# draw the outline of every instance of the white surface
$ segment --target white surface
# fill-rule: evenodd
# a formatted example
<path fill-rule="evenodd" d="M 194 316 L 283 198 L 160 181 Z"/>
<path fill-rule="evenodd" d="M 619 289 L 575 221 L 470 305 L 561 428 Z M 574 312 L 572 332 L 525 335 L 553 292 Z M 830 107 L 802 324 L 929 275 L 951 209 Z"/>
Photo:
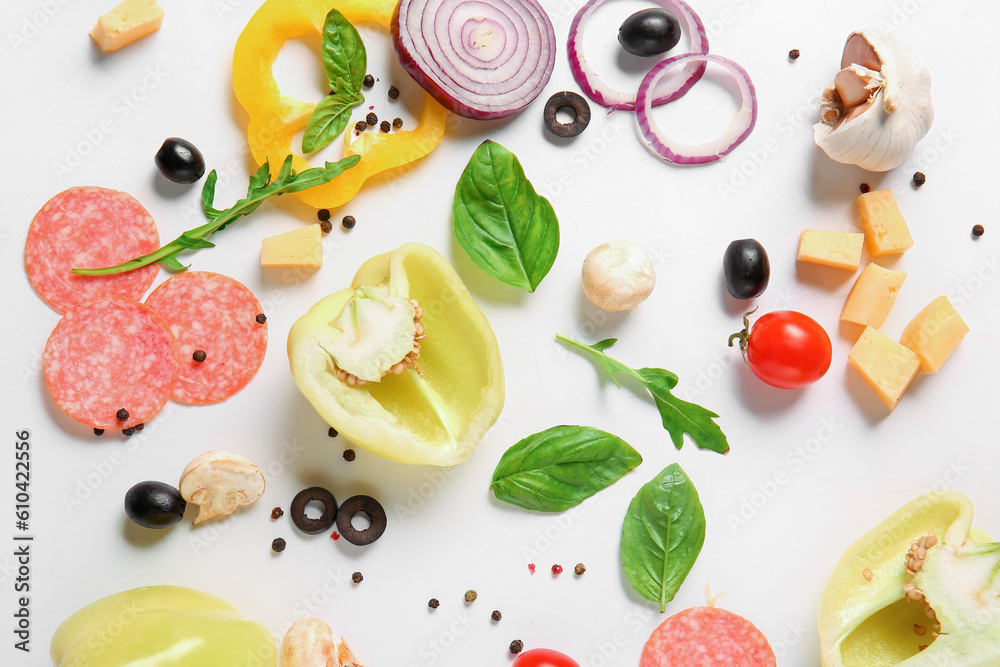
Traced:
<path fill-rule="evenodd" d="M 562 47 L 576 3 L 548 1 L 560 46 L 555 73 L 536 105 L 509 122 L 453 122 L 442 145 L 413 172 L 396 179 L 378 178 L 340 212 L 358 219 L 356 229 L 329 235 L 324 269 L 311 274 L 260 270 L 260 239 L 314 220 L 312 211 L 286 196 L 216 236 L 217 248 L 186 255 L 193 268 L 222 272 L 248 284 L 266 306 L 272 340 L 262 371 L 244 391 L 224 404 L 202 408 L 171 405 L 137 437 L 94 436 L 52 405 L 40 376 L 40 352 L 59 317 L 33 293 L 23 272 L 23 243 L 30 218 L 50 196 L 72 185 L 98 185 L 130 191 L 153 213 L 165 241 L 198 223 L 198 187 L 176 188 L 159 177 L 151 159 L 165 136 L 183 136 L 196 144 L 222 176 L 217 201 L 225 205 L 243 195 L 247 178 L 245 116 L 231 95 L 231 49 L 258 1 L 168 2 L 162 31 L 114 55 L 100 57 L 86 32 L 113 1 L 15 0 L 0 8 L 5 141 L 0 258 L 6 305 L 0 374 L 4 447 L 0 469 L 0 507 L 12 508 L 15 430 L 32 431 L 32 654 L 15 652 L 9 630 L 0 653 L 2 664 L 44 665 L 50 635 L 64 616 L 105 595 L 134 586 L 169 582 L 213 592 L 278 633 L 299 617 L 318 614 L 346 637 L 366 666 L 506 665 L 509 641 L 561 649 L 587 667 L 637 664 L 643 643 L 662 617 L 629 589 L 617 557 L 622 516 L 636 490 L 666 465 L 678 460 L 699 488 L 709 525 L 703 552 L 668 612 L 704 603 L 704 583 L 726 592 L 721 604 L 751 619 L 767 634 L 783 666 L 818 665 L 815 610 L 830 571 L 842 550 L 874 524 L 925 489 L 941 485 L 968 493 L 978 505 L 982 528 L 999 534 L 996 372 L 998 367 L 998 144 L 995 34 L 1000 8 L 989 2 L 716 0 L 694 3 L 709 29 L 712 51 L 741 63 L 753 78 L 761 104 L 756 131 L 725 163 L 684 169 L 661 164 L 640 145 L 630 115 L 595 113 L 590 129 L 565 146 L 547 136 L 540 122 L 542 103 L 553 92 L 575 88 Z M 505 362 L 508 400 L 501 420 L 466 464 L 449 470 L 401 466 L 361 452 L 351 464 L 291 382 L 283 347 L 288 328 L 315 300 L 345 285 L 363 259 L 414 239 L 450 256 L 500 337 Z M 854 230 L 853 202 L 861 182 L 894 189 L 917 244 L 891 265 L 910 274 L 883 331 L 894 337 L 932 297 L 948 293 L 973 331 L 937 376 L 919 377 L 891 416 L 845 363 L 853 332 L 837 324 L 852 279 L 846 272 L 794 265 L 795 246 L 802 227 Z M 888 174 L 870 174 L 829 161 L 811 142 L 816 96 L 835 73 L 844 39 L 853 28 L 889 24 L 922 55 L 934 75 L 935 125 L 907 164 Z M 514 150 L 539 190 L 549 195 L 561 221 L 562 245 L 554 268 L 534 295 L 500 285 L 479 271 L 452 241 L 450 207 L 455 182 L 477 143 L 488 136 Z M 562 516 L 531 514 L 495 501 L 487 490 L 492 469 L 509 444 L 556 423 L 586 423 L 620 434 L 642 452 L 645 462 L 619 483 Z M 773 270 L 761 311 L 793 307 L 822 322 L 834 340 L 834 365 L 821 383 L 801 392 L 776 391 L 755 380 L 725 343 L 744 307 L 723 295 L 720 258 L 729 240 L 753 236 L 766 245 Z M 136 481 L 155 479 L 175 483 L 188 460 L 211 448 L 233 449 L 259 463 L 267 478 L 265 498 L 228 521 L 151 533 L 130 528 L 121 508 L 125 491 Z M 554 343 L 556 331 L 591 341 L 616 335 L 614 354 L 627 363 L 668 368 L 680 375 L 679 394 L 717 411 L 733 450 L 725 457 L 686 445 L 675 452 L 649 399 L 614 387 L 589 362 Z M 389 513 L 389 530 L 368 549 L 296 533 L 287 517 L 272 523 L 268 512 L 311 484 L 327 485 L 341 499 L 360 492 L 378 496 Z M 579 265 L 590 248 L 613 238 L 629 238 L 651 249 L 659 286 L 634 314 L 609 315 L 590 307 L 580 288 Z M 733 102 L 707 84 L 662 113 L 685 122 L 677 138 L 699 142 L 729 121 L 707 105 Z M 597 63 L 614 62 L 616 27 L 635 5 L 611 2 L 588 32 L 588 50 Z M 0 548 L 0 608 L 7 619 L 15 601 L 12 545 Z M 410 89 L 398 69 L 386 77 L 386 39 L 369 43 L 375 75 Z M 13 545 L 14 512 L 4 509 L 0 540 Z M 73 150 L 90 152 L 66 175 L 55 171 Z M 927 185 L 915 192 L 908 181 L 917 167 L 928 174 Z M 277 535 L 289 540 L 286 552 L 274 558 L 268 547 Z M 473 606 L 460 601 L 469 587 L 480 593 Z M 987 228 L 979 241 L 968 234 L 975 222 Z M 577 580 L 571 567 L 582 560 L 589 571 Z M 568 570 L 556 579 L 547 570 L 555 562 Z M 366 577 L 359 587 L 349 583 L 355 569 Z M 431 596 L 443 602 L 432 614 L 425 606 Z M 785 56 L 792 47 L 803 52 L 794 64 Z"/>

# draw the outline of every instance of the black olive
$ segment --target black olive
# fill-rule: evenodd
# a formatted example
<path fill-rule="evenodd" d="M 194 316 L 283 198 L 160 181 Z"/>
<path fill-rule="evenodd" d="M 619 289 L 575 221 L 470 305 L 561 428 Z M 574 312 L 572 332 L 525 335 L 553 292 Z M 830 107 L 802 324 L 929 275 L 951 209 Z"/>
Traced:
<path fill-rule="evenodd" d="M 197 182 L 205 174 L 205 163 L 201 152 L 191 143 L 183 139 L 172 137 L 166 139 L 156 154 L 155 159 L 156 165 L 164 176 L 173 182 L 187 184 Z"/>
<path fill-rule="evenodd" d="M 361 546 L 368 545 L 379 539 L 386 529 L 387 521 L 386 513 L 380 503 L 370 496 L 360 495 L 349 498 L 343 502 L 337 514 L 336 521 L 339 532 L 350 543 Z M 359 514 L 365 515 L 370 520 L 370 526 L 364 530 L 357 530 L 352 523 L 353 517 Z"/>
<path fill-rule="evenodd" d="M 767 253 L 761 244 L 756 239 L 743 239 L 731 242 L 725 252 L 723 264 L 726 288 L 732 296 L 738 299 L 750 299 L 761 295 L 768 285 L 770 269 Z"/>
<path fill-rule="evenodd" d="M 290 507 L 290 515 L 294 525 L 305 534 L 316 534 L 324 532 L 333 525 L 338 511 L 338 507 L 335 498 L 331 492 L 321 487 L 310 487 L 299 492 L 294 498 Z M 310 501 L 317 501 L 323 505 L 323 512 L 320 518 L 310 518 L 306 513 L 306 507 Z"/>
<path fill-rule="evenodd" d="M 176 488 L 164 483 L 153 481 L 145 481 L 137 484 L 130 488 L 126 494 L 124 504 L 126 514 L 134 523 L 147 528 L 165 528 L 177 523 L 181 520 L 186 508 L 186 502 Z"/>
<path fill-rule="evenodd" d="M 635 55 L 645 57 L 658 55 L 668 51 L 677 45 L 681 36 L 681 28 L 679 22 L 673 14 L 663 9 L 657 8 L 651 8 L 634 13 L 624 21 L 619 30 L 618 39 L 622 47 L 627 51 Z"/>
<path fill-rule="evenodd" d="M 555 135 L 564 138 L 570 138 L 578 135 L 585 130 L 591 119 L 591 110 L 586 100 L 578 94 L 570 91 L 564 91 L 555 94 L 547 101 L 543 111 L 543 120 L 546 128 Z M 557 118 L 557 114 L 560 109 L 565 109 L 573 113 L 574 119 L 569 123 L 561 123 Z"/>

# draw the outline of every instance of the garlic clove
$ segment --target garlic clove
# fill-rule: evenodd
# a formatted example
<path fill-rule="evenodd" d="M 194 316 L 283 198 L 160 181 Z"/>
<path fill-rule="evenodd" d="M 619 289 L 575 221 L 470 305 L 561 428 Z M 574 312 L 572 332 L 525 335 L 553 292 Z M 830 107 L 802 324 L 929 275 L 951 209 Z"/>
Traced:
<path fill-rule="evenodd" d="M 822 96 L 820 122 L 814 125 L 814 140 L 832 159 L 847 164 L 854 164 L 873 171 L 886 171 L 901 165 L 928 131 L 933 120 L 929 72 L 910 47 L 892 36 L 859 31 L 848 37 L 841 64 L 842 69 Z"/>

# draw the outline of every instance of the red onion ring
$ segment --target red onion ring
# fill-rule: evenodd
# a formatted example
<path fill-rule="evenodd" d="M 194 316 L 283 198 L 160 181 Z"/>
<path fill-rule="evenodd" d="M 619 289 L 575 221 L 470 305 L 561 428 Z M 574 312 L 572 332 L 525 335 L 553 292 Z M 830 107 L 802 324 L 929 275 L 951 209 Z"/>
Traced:
<path fill-rule="evenodd" d="M 401 64 L 414 80 L 444 106 L 458 115 L 479 120 L 500 118 L 518 112 L 535 99 L 549 80 L 555 61 L 555 39 L 553 27 L 546 13 L 535 0 L 401 0 L 395 11 L 391 26 L 393 48 Z"/>
<path fill-rule="evenodd" d="M 632 111 L 636 109 L 636 95 L 608 87 L 592 69 L 587 62 L 582 49 L 582 33 L 585 23 L 593 13 L 606 0 L 590 0 L 575 15 L 571 25 L 568 42 L 568 51 L 570 66 L 573 76 L 584 92 L 593 102 L 612 110 L 625 110 Z M 678 16 L 690 41 L 690 52 L 698 54 L 707 54 L 709 50 L 707 34 L 700 18 L 683 0 L 653 0 L 660 6 Z M 665 104 L 683 96 L 702 76 L 706 67 L 705 63 L 693 63 L 684 69 L 677 79 L 666 83 L 657 93 L 653 101 L 654 106 Z"/>
<path fill-rule="evenodd" d="M 755 125 L 758 112 L 758 105 L 754 87 L 746 71 L 731 60 L 711 54 L 692 54 L 674 56 L 659 63 L 645 76 L 638 90 L 636 110 L 640 129 L 651 149 L 667 161 L 678 164 L 701 164 L 720 160 L 748 137 Z M 742 107 L 720 139 L 697 146 L 690 146 L 676 143 L 664 136 L 652 116 L 652 110 L 654 102 L 653 91 L 660 79 L 672 65 L 692 62 L 715 63 L 724 68 L 738 84 Z"/>

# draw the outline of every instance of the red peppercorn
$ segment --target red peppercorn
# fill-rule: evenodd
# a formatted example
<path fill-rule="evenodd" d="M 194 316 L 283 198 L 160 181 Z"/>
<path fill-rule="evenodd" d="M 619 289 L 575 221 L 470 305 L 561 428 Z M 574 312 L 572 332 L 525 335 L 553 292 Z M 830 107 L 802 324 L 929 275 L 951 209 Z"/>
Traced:
<path fill-rule="evenodd" d="M 552 566 L 551 570 L 553 574 L 554 575 L 558 575 L 562 573 L 563 572 L 563 568 L 560 564 L 556 564 Z"/>

